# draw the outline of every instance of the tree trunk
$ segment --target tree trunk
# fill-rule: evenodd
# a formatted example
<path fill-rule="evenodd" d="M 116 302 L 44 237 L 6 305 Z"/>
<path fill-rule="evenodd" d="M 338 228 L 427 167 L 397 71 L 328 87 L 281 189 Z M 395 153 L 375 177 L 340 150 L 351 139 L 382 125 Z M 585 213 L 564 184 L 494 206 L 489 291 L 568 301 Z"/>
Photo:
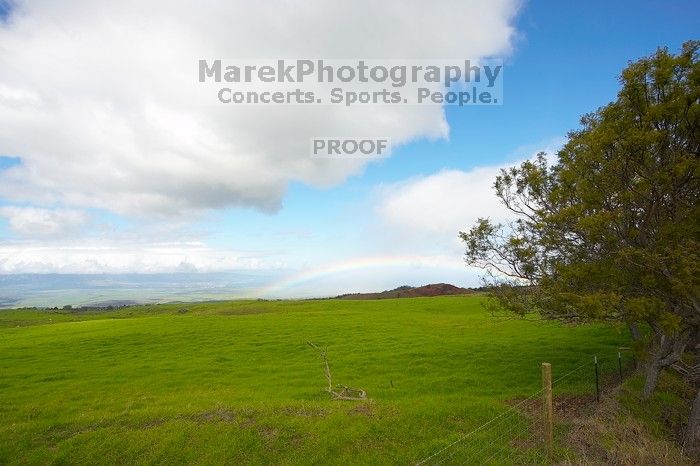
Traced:
<path fill-rule="evenodd" d="M 692 405 L 684 440 L 684 450 L 691 452 L 697 452 L 700 446 L 700 387 L 698 387 L 695 398 Z"/>
<path fill-rule="evenodd" d="M 646 369 L 645 382 L 643 390 L 642 395 L 645 400 L 650 398 L 654 391 L 655 391 L 659 376 L 663 367 L 659 364 L 658 360 L 654 360 L 649 362 Z"/>
<path fill-rule="evenodd" d="M 642 336 L 638 326 L 635 322 L 633 322 L 629 324 L 629 328 L 632 338 L 635 342 L 640 340 Z"/>
<path fill-rule="evenodd" d="M 659 343 L 655 351 L 650 354 L 651 357 L 646 370 L 646 379 L 642 395 L 644 399 L 648 399 L 653 393 L 656 387 L 661 371 L 680 360 L 691 337 L 691 332 L 687 329 L 683 332 L 667 335 L 658 328 L 654 328 Z"/>
<path fill-rule="evenodd" d="M 635 344 L 642 339 L 642 335 L 636 322 L 630 322 L 628 326 L 632 339 Z M 640 369 L 641 365 L 640 361 L 638 357 L 633 353 L 633 362 L 635 371 Z M 636 351 L 636 345 L 632 348 Z"/>

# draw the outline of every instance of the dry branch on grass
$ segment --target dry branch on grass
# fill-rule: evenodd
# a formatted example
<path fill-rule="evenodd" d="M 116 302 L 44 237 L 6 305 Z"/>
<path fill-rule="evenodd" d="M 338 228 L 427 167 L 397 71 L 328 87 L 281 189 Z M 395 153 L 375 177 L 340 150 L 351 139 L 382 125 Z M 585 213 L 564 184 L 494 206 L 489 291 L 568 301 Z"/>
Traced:
<path fill-rule="evenodd" d="M 328 386 L 325 390 L 330 394 L 333 399 L 340 400 L 360 401 L 367 398 L 366 393 L 363 389 L 355 388 L 342 385 L 336 385 L 334 388 L 332 381 L 332 377 L 329 366 L 326 348 L 322 349 L 312 342 L 308 341 L 308 345 L 319 351 L 324 364 L 324 372 L 328 385 Z"/>

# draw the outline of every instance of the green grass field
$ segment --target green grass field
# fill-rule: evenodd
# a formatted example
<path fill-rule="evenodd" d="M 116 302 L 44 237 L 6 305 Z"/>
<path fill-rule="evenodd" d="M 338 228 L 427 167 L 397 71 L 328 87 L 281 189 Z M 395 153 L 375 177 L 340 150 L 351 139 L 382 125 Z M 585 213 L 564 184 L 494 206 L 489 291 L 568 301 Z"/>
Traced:
<path fill-rule="evenodd" d="M 483 310 L 478 296 L 367 301 L 251 301 L 142 306 L 98 313 L 31 311 L 0 311 L 0 464 L 93 463 L 158 464 L 413 464 L 506 409 L 508 401 L 528 395 L 540 389 L 540 362 L 552 362 L 555 378 L 585 362 L 592 354 L 609 355 L 628 342 L 626 332 L 597 326 L 567 327 L 552 323 L 496 319 Z M 323 390 L 325 383 L 321 358 L 306 342 L 327 346 L 334 382 L 366 389 L 369 401 L 332 401 Z M 560 390 L 575 392 L 590 390 L 590 374 L 574 374 Z"/>

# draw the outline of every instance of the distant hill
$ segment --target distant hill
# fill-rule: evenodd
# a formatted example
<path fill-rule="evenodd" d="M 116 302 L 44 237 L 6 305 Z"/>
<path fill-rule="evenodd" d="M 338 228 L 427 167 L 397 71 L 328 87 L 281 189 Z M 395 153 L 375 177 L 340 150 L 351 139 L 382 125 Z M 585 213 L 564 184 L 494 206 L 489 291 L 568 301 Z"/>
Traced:
<path fill-rule="evenodd" d="M 381 292 L 369 293 L 359 293 L 345 294 L 337 296 L 338 299 L 379 299 L 402 298 L 425 297 L 447 295 L 461 295 L 471 293 L 475 290 L 458 287 L 450 284 L 442 283 L 432 284 L 417 287 L 403 286 L 390 290 L 386 290 Z"/>

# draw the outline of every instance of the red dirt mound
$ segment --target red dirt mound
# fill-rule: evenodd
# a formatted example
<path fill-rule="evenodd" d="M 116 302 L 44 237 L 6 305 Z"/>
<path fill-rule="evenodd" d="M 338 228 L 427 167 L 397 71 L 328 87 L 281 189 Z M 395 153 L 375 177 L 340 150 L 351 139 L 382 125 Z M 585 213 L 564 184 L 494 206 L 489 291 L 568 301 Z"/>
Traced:
<path fill-rule="evenodd" d="M 419 287 L 402 286 L 391 290 L 373 293 L 356 293 L 337 296 L 340 299 L 378 299 L 401 298 L 426 297 L 448 295 L 458 295 L 470 293 L 472 290 L 455 286 L 450 284 L 440 283 L 436 284 L 431 284 Z"/>

